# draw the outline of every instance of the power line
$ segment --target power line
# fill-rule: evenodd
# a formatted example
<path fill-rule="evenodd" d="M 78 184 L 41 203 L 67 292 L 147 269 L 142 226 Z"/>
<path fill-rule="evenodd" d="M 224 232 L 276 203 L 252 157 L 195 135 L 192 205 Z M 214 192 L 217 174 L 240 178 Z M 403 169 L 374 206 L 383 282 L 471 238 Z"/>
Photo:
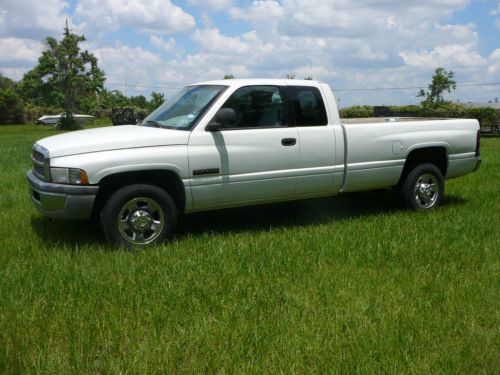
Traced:
<path fill-rule="evenodd" d="M 126 87 L 143 88 L 157 89 L 174 90 L 179 90 L 183 88 L 184 87 L 176 87 L 156 86 L 152 86 L 142 85 L 127 83 L 128 84 L 120 83 L 116 83 L 106 82 L 105 85 L 116 86 Z"/>
<path fill-rule="evenodd" d="M 397 90 L 401 90 L 420 89 L 428 87 L 428 85 L 421 85 L 423 86 L 400 87 L 391 87 L 369 88 L 349 88 L 331 89 L 334 91 L 380 91 Z M 491 86 L 500 85 L 500 82 L 492 82 L 490 83 L 470 83 L 456 84 L 456 87 L 466 87 L 487 86 Z"/>
<path fill-rule="evenodd" d="M 346 91 L 378 91 L 401 90 L 410 90 L 425 88 L 429 85 L 422 85 L 420 86 L 396 87 L 385 87 L 363 88 L 347 88 L 331 89 L 335 92 Z M 128 84 L 119 83 L 115 83 L 107 82 L 106 85 L 117 86 L 125 86 L 139 88 L 157 89 L 172 90 L 179 90 L 183 88 L 183 87 L 152 86 L 127 83 Z M 456 87 L 470 87 L 491 86 L 495 86 L 500 85 L 500 82 L 487 82 L 485 83 L 460 83 L 456 84 Z"/>

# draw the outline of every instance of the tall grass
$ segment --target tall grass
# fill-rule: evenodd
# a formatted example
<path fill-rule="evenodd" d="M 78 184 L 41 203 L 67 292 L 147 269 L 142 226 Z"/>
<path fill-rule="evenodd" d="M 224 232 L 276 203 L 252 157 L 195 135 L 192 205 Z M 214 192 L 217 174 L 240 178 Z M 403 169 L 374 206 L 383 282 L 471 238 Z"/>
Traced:
<path fill-rule="evenodd" d="M 0 373 L 292 373 L 495 374 L 499 368 L 500 139 L 486 139 L 482 143 L 483 165 L 480 172 L 447 182 L 444 206 L 429 214 L 401 211 L 387 192 L 369 192 L 322 199 L 190 215 L 181 219 L 179 233 L 173 242 L 141 251 L 112 251 L 104 242 L 96 223 L 51 221 L 40 216 L 30 204 L 25 174 L 30 167 L 31 143 L 56 131 L 45 127 L 2 126 L 0 136 Z"/>

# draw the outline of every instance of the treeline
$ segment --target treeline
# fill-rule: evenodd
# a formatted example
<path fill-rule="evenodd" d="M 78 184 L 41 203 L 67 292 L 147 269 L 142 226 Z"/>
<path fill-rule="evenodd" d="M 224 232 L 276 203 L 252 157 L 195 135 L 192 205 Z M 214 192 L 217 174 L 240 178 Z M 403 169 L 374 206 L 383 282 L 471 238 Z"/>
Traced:
<path fill-rule="evenodd" d="M 489 127 L 493 130 L 494 128 L 498 129 L 500 122 L 500 110 L 488 107 L 472 108 L 456 103 L 445 103 L 433 108 L 428 106 L 420 105 L 392 106 L 385 107 L 369 106 L 357 106 L 347 107 L 340 110 L 340 114 L 341 118 L 385 117 L 423 117 L 446 118 L 472 118 L 478 120 L 482 127 Z"/>
<path fill-rule="evenodd" d="M 0 124 L 16 124 L 33 123 L 40 117 L 45 114 L 56 114 L 64 112 L 63 108 L 57 105 L 56 99 L 52 103 L 45 98 L 30 95 L 30 90 L 34 91 L 29 82 L 24 79 L 18 82 L 16 82 L 0 74 Z M 121 91 L 115 90 L 101 89 L 99 92 L 92 95 L 86 95 L 78 104 L 77 113 L 94 115 L 97 118 L 109 118 L 113 108 L 133 108 L 138 115 L 144 117 L 164 102 L 164 94 L 153 91 L 149 100 L 143 95 L 126 97 Z"/>

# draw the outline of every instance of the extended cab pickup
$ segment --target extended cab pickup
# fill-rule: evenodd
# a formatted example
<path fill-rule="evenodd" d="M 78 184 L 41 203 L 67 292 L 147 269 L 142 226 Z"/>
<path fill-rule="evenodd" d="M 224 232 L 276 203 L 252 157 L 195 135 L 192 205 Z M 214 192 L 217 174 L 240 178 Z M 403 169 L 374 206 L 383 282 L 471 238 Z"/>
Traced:
<path fill-rule="evenodd" d="M 332 195 L 340 193 L 392 187 L 407 207 L 418 210 L 431 210 L 439 204 L 443 196 L 445 179 L 455 178 L 475 171 L 479 166 L 479 126 L 477 120 L 459 119 L 446 120 L 424 119 L 360 119 L 341 121 L 334 96 L 327 84 L 314 81 L 284 80 L 235 80 L 200 83 L 188 86 L 153 112 L 139 125 L 100 128 L 57 135 L 40 140 L 34 145 L 32 155 L 33 169 L 27 173 L 32 201 L 41 213 L 49 217 L 71 219 L 86 219 L 98 215 L 108 239 L 112 242 L 133 245 L 155 243 L 169 237 L 175 229 L 177 214 L 230 207 Z"/>

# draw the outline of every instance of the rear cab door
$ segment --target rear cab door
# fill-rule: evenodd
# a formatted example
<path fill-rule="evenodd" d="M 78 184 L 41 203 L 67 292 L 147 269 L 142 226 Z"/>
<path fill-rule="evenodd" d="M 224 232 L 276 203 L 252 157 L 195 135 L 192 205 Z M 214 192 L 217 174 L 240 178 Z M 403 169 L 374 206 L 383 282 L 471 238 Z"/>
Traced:
<path fill-rule="evenodd" d="M 300 141 L 299 162 L 299 167 L 296 191 L 296 195 L 305 196 L 326 195 L 338 192 L 343 179 L 343 162 L 336 166 L 337 151 L 343 150 L 337 150 L 333 116 L 329 112 L 320 86 L 316 85 L 306 86 L 299 85 L 295 86 L 286 86 L 287 97 L 293 110 L 294 121 Z M 343 142 L 343 138 L 336 141 Z"/>

